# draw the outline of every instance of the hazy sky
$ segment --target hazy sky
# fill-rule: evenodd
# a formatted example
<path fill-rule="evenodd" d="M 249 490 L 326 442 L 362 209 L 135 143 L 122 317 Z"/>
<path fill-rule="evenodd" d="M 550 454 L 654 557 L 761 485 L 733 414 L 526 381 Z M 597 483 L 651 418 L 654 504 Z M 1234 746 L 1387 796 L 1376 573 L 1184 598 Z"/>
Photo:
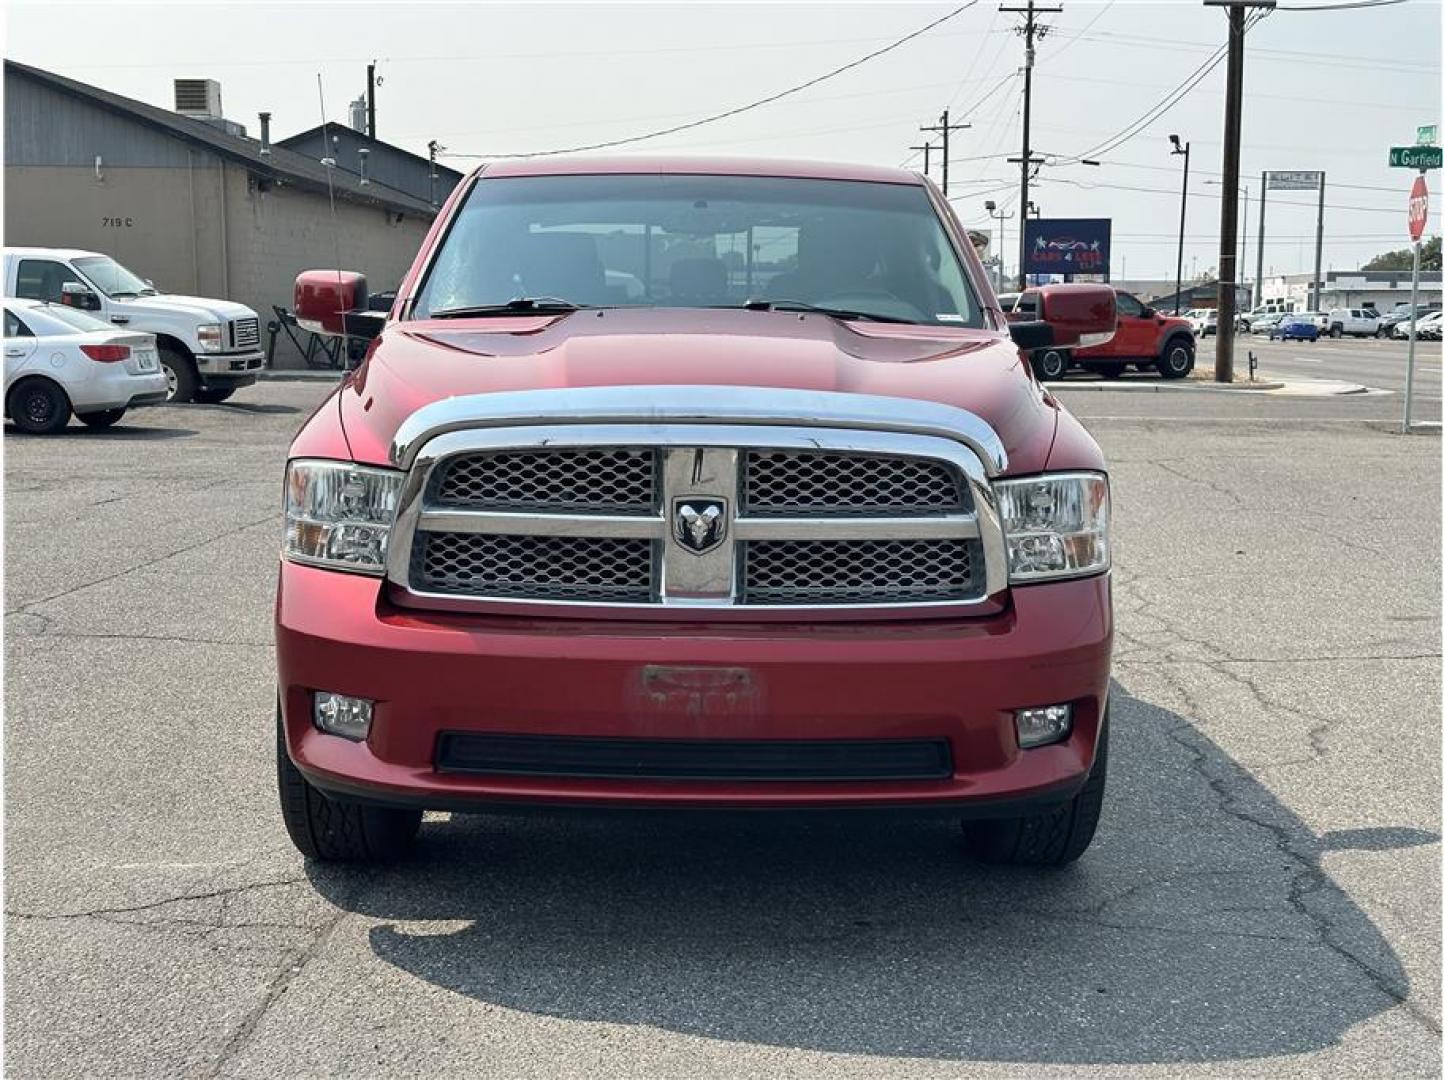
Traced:
<path fill-rule="evenodd" d="M 747 103 L 861 57 L 959 6 L 953 4 L 424 4 L 16 4 L 7 10 L 6 55 L 149 102 L 169 107 L 173 77 L 212 77 L 221 82 L 226 115 L 257 133 L 256 112 L 269 109 L 277 138 L 318 124 L 317 74 L 323 79 L 328 118 L 344 120 L 347 102 L 363 90 L 367 60 L 379 61 L 378 135 L 421 154 L 432 137 L 454 152 L 486 155 L 544 150 L 639 134 Z M 1242 167 L 1251 196 L 1245 270 L 1255 271 L 1259 171 L 1321 168 L 1328 173 L 1324 266 L 1342 269 L 1406 243 L 1405 204 L 1412 173 L 1387 168 L 1387 147 L 1412 143 L 1417 124 L 1440 120 L 1441 9 L 1438 0 L 1412 0 L 1395 6 L 1325 12 L 1277 11 L 1249 34 Z M 967 223 L 987 227 L 986 197 L 1017 210 L 1017 170 L 1001 158 L 1020 149 L 1021 40 L 996 0 L 979 0 L 962 14 L 900 48 L 795 96 L 701 128 L 638 144 L 634 150 L 806 157 L 900 165 L 945 105 L 974 124 L 953 137 L 952 195 Z M 1199 66 L 1225 39 L 1225 13 L 1195 0 L 1146 3 L 1064 2 L 1038 47 L 1033 112 L 1034 149 L 1064 155 L 1082 153 L 1131 123 Z M 1171 278 L 1175 255 L 1181 158 L 1169 156 L 1168 132 L 1192 141 L 1186 272 L 1216 265 L 1222 150 L 1224 64 L 1177 105 L 1094 167 L 1045 167 L 1033 193 L 1045 216 L 1112 217 L 1115 276 Z M 1312 269 L 1313 193 L 1273 192 L 1268 204 L 1266 272 Z M 1435 172 L 1431 230 L 1436 232 L 1444 174 Z M 1009 267 L 1016 254 L 1017 216 L 1006 223 Z"/>

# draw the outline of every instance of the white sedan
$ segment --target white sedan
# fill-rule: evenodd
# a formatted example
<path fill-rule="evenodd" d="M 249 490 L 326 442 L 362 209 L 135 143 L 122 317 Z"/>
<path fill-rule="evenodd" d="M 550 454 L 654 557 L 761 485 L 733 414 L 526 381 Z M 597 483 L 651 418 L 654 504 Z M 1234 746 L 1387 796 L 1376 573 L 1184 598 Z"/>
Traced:
<path fill-rule="evenodd" d="M 117 423 L 131 405 L 164 400 L 168 389 L 153 335 L 121 330 L 84 312 L 69 307 L 36 300 L 8 299 L 4 301 L 4 339 L 5 413 L 21 431 L 44 435 L 65 429 L 72 413 L 88 426 L 102 429 Z"/>

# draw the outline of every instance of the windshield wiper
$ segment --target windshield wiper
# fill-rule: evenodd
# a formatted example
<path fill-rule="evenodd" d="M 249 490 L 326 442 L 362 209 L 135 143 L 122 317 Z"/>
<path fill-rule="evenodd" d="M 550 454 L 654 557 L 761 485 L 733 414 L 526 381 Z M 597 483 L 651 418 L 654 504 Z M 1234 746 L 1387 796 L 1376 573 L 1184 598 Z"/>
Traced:
<path fill-rule="evenodd" d="M 540 296 L 536 297 L 519 297 L 500 304 L 472 305 L 441 309 L 429 313 L 426 317 L 436 319 L 482 317 L 523 313 L 550 313 L 576 311 L 588 306 L 574 303 L 559 297 Z"/>
<path fill-rule="evenodd" d="M 755 311 L 797 311 L 814 312 L 845 320 L 849 319 L 875 322 L 917 325 L 913 320 L 883 314 L 816 305 L 805 301 L 778 298 L 780 299 L 749 299 L 743 302 L 742 308 Z"/>

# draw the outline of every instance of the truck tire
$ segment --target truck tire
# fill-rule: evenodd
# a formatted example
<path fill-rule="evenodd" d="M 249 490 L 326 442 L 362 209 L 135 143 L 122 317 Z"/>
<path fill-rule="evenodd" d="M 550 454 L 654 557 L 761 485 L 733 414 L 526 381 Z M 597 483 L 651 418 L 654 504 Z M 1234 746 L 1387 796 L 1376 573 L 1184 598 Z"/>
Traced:
<path fill-rule="evenodd" d="M 71 414 L 71 407 L 67 394 L 59 385 L 47 378 L 32 377 L 21 380 L 11 389 L 6 399 L 5 412 L 20 430 L 30 434 L 54 434 L 63 430 L 68 424 Z"/>
<path fill-rule="evenodd" d="M 1054 381 L 1062 379 L 1066 374 L 1069 364 L 1069 356 L 1066 350 L 1050 348 L 1036 351 L 1033 355 L 1032 363 L 1035 374 L 1039 381 Z"/>
<path fill-rule="evenodd" d="M 200 387 L 194 391 L 194 401 L 213 404 L 227 401 L 235 392 L 235 387 Z"/>
<path fill-rule="evenodd" d="M 319 861 L 366 862 L 387 862 L 399 859 L 410 851 L 422 817 L 421 810 L 384 807 L 332 798 L 310 784 L 291 761 L 287 751 L 278 707 L 276 748 L 278 788 L 283 821 L 293 844 L 307 858 Z"/>
<path fill-rule="evenodd" d="M 1160 376 L 1165 379 L 1178 379 L 1186 377 L 1194 368 L 1195 352 L 1192 341 L 1181 337 L 1173 337 L 1166 342 L 1156 365 Z"/>
<path fill-rule="evenodd" d="M 86 426 L 93 429 L 105 429 L 114 425 L 124 416 L 127 411 L 125 407 L 77 415 L 78 419 Z"/>
<path fill-rule="evenodd" d="M 1041 867 L 1062 867 L 1078 859 L 1092 842 L 1100 815 L 1106 780 L 1109 725 L 1106 714 L 1101 728 L 1094 765 L 1083 788 L 1074 798 L 1042 813 L 1022 817 L 964 822 L 964 832 L 975 858 L 990 864 Z"/>
<path fill-rule="evenodd" d="M 187 403 L 193 401 L 199 380 L 192 359 L 176 349 L 162 345 L 159 349 L 159 360 L 167 379 L 166 403 Z"/>
<path fill-rule="evenodd" d="M 1331 327 L 1330 334 L 1335 339 L 1341 339 L 1344 335 L 1344 329 L 1342 324 L 1335 324 Z"/>

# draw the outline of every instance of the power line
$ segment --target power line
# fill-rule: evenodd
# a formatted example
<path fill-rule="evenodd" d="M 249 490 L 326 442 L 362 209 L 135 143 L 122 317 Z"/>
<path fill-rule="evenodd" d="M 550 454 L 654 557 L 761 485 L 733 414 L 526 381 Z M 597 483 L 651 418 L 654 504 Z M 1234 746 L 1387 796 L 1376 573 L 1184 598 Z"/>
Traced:
<path fill-rule="evenodd" d="M 1278 5 L 1275 10 L 1286 11 L 1315 12 L 1355 9 L 1388 6 L 1405 2 L 1405 0 L 1355 0 L 1351 2 L 1317 5 Z"/>
<path fill-rule="evenodd" d="M 491 160 L 511 158 L 552 156 L 611 148 L 638 143 L 696 128 L 744 113 L 803 91 L 824 82 L 895 50 L 959 15 L 977 4 L 980 0 L 969 0 L 961 6 L 883 47 L 811 79 L 747 104 L 681 124 L 634 136 L 567 148 L 521 153 L 494 154 L 450 153 L 448 157 Z"/>

